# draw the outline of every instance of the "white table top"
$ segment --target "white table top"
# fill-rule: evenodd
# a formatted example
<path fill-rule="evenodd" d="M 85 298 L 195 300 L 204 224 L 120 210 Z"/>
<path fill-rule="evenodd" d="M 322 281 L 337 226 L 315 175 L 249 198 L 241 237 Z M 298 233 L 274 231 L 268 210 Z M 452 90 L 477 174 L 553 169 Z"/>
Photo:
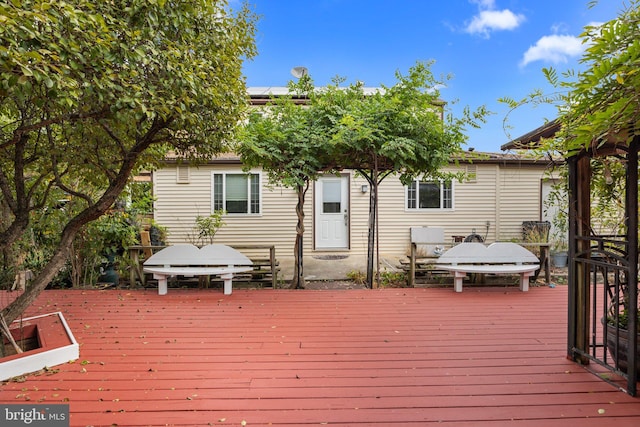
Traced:
<path fill-rule="evenodd" d="M 252 265 L 253 263 L 248 257 L 235 249 L 223 244 L 212 244 L 199 248 L 197 246 L 189 244 L 176 244 L 165 248 L 152 255 L 144 262 L 144 266 L 193 266 L 198 265 L 205 266 Z"/>

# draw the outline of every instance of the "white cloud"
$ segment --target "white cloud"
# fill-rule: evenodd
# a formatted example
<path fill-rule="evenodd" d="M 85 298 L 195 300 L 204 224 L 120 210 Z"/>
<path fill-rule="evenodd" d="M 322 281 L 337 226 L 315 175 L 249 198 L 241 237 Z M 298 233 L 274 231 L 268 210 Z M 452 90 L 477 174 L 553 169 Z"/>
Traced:
<path fill-rule="evenodd" d="M 481 9 L 493 9 L 495 6 L 495 0 L 470 0 L 471 4 L 472 3 L 478 4 Z"/>
<path fill-rule="evenodd" d="M 525 66 L 530 63 L 536 61 L 542 61 L 554 63 L 566 63 L 570 58 L 579 56 L 584 52 L 584 46 L 580 38 L 568 35 L 548 35 L 541 38 L 525 52 L 520 66 Z"/>
<path fill-rule="evenodd" d="M 488 38 L 491 31 L 512 30 L 518 27 L 525 19 L 524 15 L 514 13 L 508 9 L 499 10 L 495 10 L 495 0 L 471 0 L 472 3 L 478 4 L 479 8 L 479 13 L 473 17 L 471 21 L 466 25 L 465 31 L 472 34 L 480 34 Z"/>

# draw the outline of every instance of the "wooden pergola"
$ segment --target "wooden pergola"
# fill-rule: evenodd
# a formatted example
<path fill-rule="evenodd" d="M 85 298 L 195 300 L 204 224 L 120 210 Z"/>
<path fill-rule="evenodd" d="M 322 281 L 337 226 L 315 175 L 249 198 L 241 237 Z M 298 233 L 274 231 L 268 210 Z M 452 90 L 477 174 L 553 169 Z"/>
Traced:
<path fill-rule="evenodd" d="M 632 396 L 637 394 L 639 356 L 638 351 L 638 155 L 640 148 L 640 135 L 630 139 L 623 135 L 614 135 L 605 140 L 598 139 L 588 148 L 567 155 L 565 159 L 568 169 L 569 268 L 568 275 L 568 329 L 567 354 L 570 359 L 586 366 L 602 367 L 626 379 L 626 387 L 620 387 Z M 591 184 L 593 176 L 592 161 L 608 159 L 621 162 L 625 168 L 623 209 L 625 218 L 624 231 L 615 235 L 597 235 L 592 226 L 592 205 Z M 541 139 L 554 137 L 561 127 L 560 121 L 554 120 L 502 146 L 502 150 L 513 149 L 529 149 L 539 147 Z M 629 318 L 626 331 L 617 322 L 624 311 Z M 608 326 L 608 319 L 616 325 Z M 607 381 L 608 375 L 599 375 Z"/>

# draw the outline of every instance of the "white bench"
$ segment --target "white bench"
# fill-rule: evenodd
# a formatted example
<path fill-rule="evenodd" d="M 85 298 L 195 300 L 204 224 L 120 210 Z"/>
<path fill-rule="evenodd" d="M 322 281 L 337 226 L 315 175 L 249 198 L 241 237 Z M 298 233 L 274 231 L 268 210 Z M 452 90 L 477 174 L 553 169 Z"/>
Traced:
<path fill-rule="evenodd" d="M 240 252 L 228 246 L 220 244 L 211 244 L 201 248 L 188 244 L 178 244 L 164 248 L 147 259 L 143 265 L 143 271 L 153 274 L 154 278 L 158 280 L 158 295 L 165 295 L 167 291 L 167 278 L 174 276 L 202 276 L 219 275 L 223 281 L 223 291 L 226 296 L 232 293 L 232 280 L 235 273 L 251 271 L 253 262 Z"/>
<path fill-rule="evenodd" d="M 481 243 L 471 242 L 465 242 L 457 245 L 448 250 L 438 259 L 437 268 L 454 272 L 454 290 L 462 293 L 463 280 L 467 273 L 494 274 L 520 274 L 520 290 L 524 292 L 528 291 L 529 279 L 539 268 L 539 260 L 533 253 L 516 243 L 504 242 L 497 242 L 487 246 Z"/>

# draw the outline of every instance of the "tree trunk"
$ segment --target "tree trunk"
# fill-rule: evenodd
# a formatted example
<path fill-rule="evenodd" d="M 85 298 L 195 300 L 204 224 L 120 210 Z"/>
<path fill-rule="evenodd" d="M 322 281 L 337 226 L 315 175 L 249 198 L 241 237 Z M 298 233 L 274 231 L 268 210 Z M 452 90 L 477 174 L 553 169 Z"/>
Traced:
<path fill-rule="evenodd" d="M 7 245 L 0 245 L 0 268 L 6 272 L 17 273 L 14 268 L 17 264 L 16 259 L 16 254 L 11 244 Z M 11 222 L 10 209 L 0 196 L 0 224 L 7 224 Z M 10 289 L 12 285 L 10 274 L 4 275 L 7 283 L 3 283 L 0 279 L 0 289 Z"/>
<path fill-rule="evenodd" d="M 377 179 L 374 177 L 370 182 L 371 192 L 370 190 L 369 207 L 368 232 L 368 241 L 367 247 L 368 251 L 367 260 L 367 287 L 372 290 L 374 283 L 374 256 L 375 240 L 377 217 L 376 218 L 377 208 L 376 209 L 377 201 Z"/>
<path fill-rule="evenodd" d="M 376 284 L 373 268 L 374 265 L 376 234 L 378 219 L 378 171 L 377 166 L 371 172 L 371 176 L 366 176 L 372 191 L 369 194 L 369 231 L 367 241 L 367 287 L 372 290 L 375 282 Z"/>
<path fill-rule="evenodd" d="M 369 181 L 371 188 L 369 203 L 368 243 L 367 272 L 367 285 L 371 290 L 374 286 L 374 280 L 376 284 L 378 283 L 374 279 L 374 251 L 376 239 L 377 221 L 377 212 L 379 175 L 378 164 L 378 157 L 374 152 L 373 159 L 374 166 L 371 172 L 371 176 L 364 175 Z"/>
<path fill-rule="evenodd" d="M 31 305 L 64 265 L 68 258 L 71 247 L 77 233 L 88 223 L 99 218 L 113 205 L 126 186 L 129 178 L 138 160 L 147 148 L 154 143 L 153 138 L 162 130 L 169 126 L 173 118 L 166 119 L 155 119 L 152 126 L 148 129 L 145 135 L 124 154 L 119 169 L 114 171 L 113 178 L 109 180 L 109 185 L 99 199 L 94 202 L 87 196 L 88 206 L 74 217 L 69 220 L 62 232 L 60 241 L 50 260 L 35 278 L 29 287 L 15 300 L 0 312 L 8 325 L 17 318 Z M 29 200 L 24 193 L 18 200 L 23 204 L 27 205 Z"/>
<path fill-rule="evenodd" d="M 30 306 L 56 275 L 64 265 L 68 258 L 75 237 L 84 225 L 100 217 L 110 208 L 127 184 L 129 175 L 135 164 L 135 158 L 131 158 L 125 164 L 101 198 L 74 217 L 69 221 L 62 232 L 60 241 L 50 260 L 21 295 L 9 305 L 0 312 L 8 324 L 12 322 L 17 318 Z"/>
<path fill-rule="evenodd" d="M 297 219 L 298 219 L 296 227 L 296 238 L 294 248 L 294 271 L 291 284 L 291 288 L 295 289 L 304 288 L 303 259 L 303 237 L 305 229 L 304 226 L 304 220 L 305 216 L 304 211 L 304 201 L 307 187 L 298 186 L 296 190 L 298 198 L 296 208 Z"/>
<path fill-rule="evenodd" d="M 35 300 L 38 296 L 47 286 L 65 264 L 69 250 L 63 246 L 68 245 L 72 238 L 70 239 L 64 239 L 64 244 L 62 241 L 52 257 L 42 270 L 20 296 L 9 305 L 2 310 L 1 314 L 5 318 L 7 323 L 10 324 L 22 314 Z"/>

